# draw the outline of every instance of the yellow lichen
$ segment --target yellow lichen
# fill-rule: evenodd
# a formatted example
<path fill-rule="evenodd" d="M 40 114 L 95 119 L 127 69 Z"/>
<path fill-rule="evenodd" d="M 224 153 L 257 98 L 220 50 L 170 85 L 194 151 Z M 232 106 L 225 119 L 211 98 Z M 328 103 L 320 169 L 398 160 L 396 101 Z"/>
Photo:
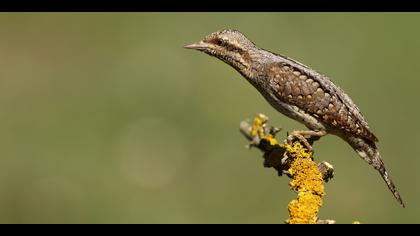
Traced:
<path fill-rule="evenodd" d="M 252 136 L 256 136 L 260 131 L 263 127 L 264 125 L 268 120 L 268 119 L 265 115 L 261 114 L 258 114 L 254 119 L 254 120 L 253 124 L 251 128 L 251 132 L 250 132 Z"/>
<path fill-rule="evenodd" d="M 362 224 L 358 221 L 353 221 L 352 224 Z"/>
<path fill-rule="evenodd" d="M 272 134 L 265 132 L 264 128 L 269 118 L 262 114 L 258 114 L 255 118 L 252 126 L 251 127 L 250 134 L 254 137 L 258 135 L 260 139 L 263 139 L 269 142 L 270 145 L 274 145 L 278 144 L 278 142 L 274 136 Z"/>
<path fill-rule="evenodd" d="M 291 178 L 290 187 L 297 192 L 297 199 L 291 201 L 288 208 L 289 212 L 289 218 L 286 223 L 293 224 L 311 224 L 316 223 L 318 211 L 322 203 L 322 198 L 324 195 L 324 184 L 321 173 L 318 168 L 317 164 L 312 159 L 313 153 L 304 148 L 300 142 L 295 142 L 291 145 L 287 144 L 279 144 L 274 135 L 268 132 L 265 127 L 268 119 L 264 114 L 258 114 L 255 118 L 253 123 L 249 131 L 252 137 L 258 136 L 259 139 L 267 141 L 270 145 L 269 149 L 281 147 L 286 150 L 285 154 L 290 158 L 291 162 L 288 171 Z"/>
<path fill-rule="evenodd" d="M 287 152 L 286 154 L 293 160 L 288 171 L 292 178 L 290 184 L 291 188 L 297 192 L 297 199 L 291 201 L 288 208 L 290 217 L 286 222 L 290 224 L 312 224 L 316 222 L 319 209 L 322 204 L 322 198 L 324 195 L 324 188 L 322 176 L 315 162 L 312 161 L 312 153 L 308 152 L 299 142 L 296 142 L 291 145 L 285 144 L 284 146 Z"/>
<path fill-rule="evenodd" d="M 298 142 L 296 142 L 292 144 L 294 145 L 284 144 L 283 143 L 283 147 L 285 147 L 287 152 L 289 153 L 287 154 L 293 156 L 291 157 L 304 158 L 310 158 L 312 157 L 312 153 L 310 152 L 305 148 Z"/>

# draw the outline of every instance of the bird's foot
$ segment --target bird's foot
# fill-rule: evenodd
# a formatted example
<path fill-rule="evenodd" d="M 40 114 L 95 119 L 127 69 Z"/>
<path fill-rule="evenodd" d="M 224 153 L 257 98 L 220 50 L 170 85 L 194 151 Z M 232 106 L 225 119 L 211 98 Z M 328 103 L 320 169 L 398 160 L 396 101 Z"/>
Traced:
<path fill-rule="evenodd" d="M 296 132 L 298 131 L 293 131 L 292 133 L 287 136 L 287 143 L 290 145 L 292 145 L 295 140 L 296 142 L 296 140 L 303 144 L 306 149 L 310 152 L 312 152 L 312 147 L 308 141 L 304 136 L 299 133 Z"/>
<path fill-rule="evenodd" d="M 326 135 L 326 132 L 324 131 L 320 131 L 307 130 L 303 131 L 294 131 L 287 136 L 287 143 L 290 145 L 297 139 L 299 142 L 303 144 L 306 149 L 310 152 L 314 152 L 313 151 L 312 145 L 314 141 L 319 140 L 322 136 Z M 305 138 L 305 136 L 308 136 L 308 138 Z"/>

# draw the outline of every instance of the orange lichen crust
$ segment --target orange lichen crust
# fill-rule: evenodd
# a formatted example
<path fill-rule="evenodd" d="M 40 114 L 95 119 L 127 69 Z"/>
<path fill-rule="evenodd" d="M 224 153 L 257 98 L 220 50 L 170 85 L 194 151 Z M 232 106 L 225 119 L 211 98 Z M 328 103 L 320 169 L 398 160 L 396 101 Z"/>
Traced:
<path fill-rule="evenodd" d="M 290 187 L 297 192 L 297 199 L 291 201 L 288 207 L 289 213 L 289 218 L 286 223 L 293 224 L 312 224 L 316 223 L 318 211 L 322 203 L 322 198 L 324 195 L 324 186 L 321 172 L 319 170 L 316 163 L 312 159 L 312 153 L 307 151 L 299 142 L 295 142 L 291 145 L 283 144 L 286 149 L 286 154 L 293 160 L 288 171 L 291 176 L 292 180 L 290 183 Z"/>

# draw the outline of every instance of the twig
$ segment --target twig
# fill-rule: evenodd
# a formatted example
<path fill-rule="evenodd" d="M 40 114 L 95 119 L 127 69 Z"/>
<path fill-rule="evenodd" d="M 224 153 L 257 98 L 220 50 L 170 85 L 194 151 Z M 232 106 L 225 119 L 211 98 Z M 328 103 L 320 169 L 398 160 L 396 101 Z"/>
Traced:
<path fill-rule="evenodd" d="M 264 167 L 274 167 L 280 176 L 284 174 L 293 179 L 290 183 L 291 188 L 297 192 L 297 199 L 290 202 L 289 207 L 289 218 L 286 222 L 291 224 L 300 223 L 318 223 L 322 224 L 329 223 L 336 223 L 332 220 L 319 220 L 317 216 L 319 208 L 322 204 L 322 198 L 324 195 L 324 181 L 327 182 L 333 177 L 333 167 L 325 161 L 317 165 L 313 160 L 313 153 L 308 151 L 300 142 L 295 140 L 291 143 L 284 142 L 282 145 L 275 138 L 276 133 L 281 129 L 267 126 L 268 118 L 262 114 L 258 114 L 251 125 L 247 120 L 240 123 L 240 131 L 250 142 L 249 147 L 256 147 L 263 152 L 264 163 Z"/>

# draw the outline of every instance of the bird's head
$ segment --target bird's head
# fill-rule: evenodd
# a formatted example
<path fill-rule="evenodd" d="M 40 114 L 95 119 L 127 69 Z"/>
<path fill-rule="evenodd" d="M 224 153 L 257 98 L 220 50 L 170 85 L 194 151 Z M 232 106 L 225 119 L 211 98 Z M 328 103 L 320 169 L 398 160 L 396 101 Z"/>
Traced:
<path fill-rule="evenodd" d="M 248 39 L 241 33 L 236 30 L 229 29 L 225 30 L 219 31 L 209 34 L 200 41 L 183 47 L 190 49 L 195 49 L 206 53 L 212 56 L 216 57 L 225 62 L 231 65 L 235 68 L 239 70 L 250 68 L 252 61 L 252 53 L 256 48 L 255 44 Z"/>

